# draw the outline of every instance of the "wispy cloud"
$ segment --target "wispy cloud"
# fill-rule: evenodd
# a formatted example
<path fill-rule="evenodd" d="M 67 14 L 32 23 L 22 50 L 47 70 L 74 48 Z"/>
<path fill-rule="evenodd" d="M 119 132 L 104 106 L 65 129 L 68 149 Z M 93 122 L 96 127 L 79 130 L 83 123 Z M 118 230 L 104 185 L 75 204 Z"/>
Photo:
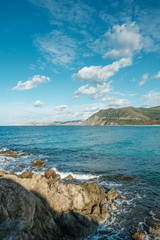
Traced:
<path fill-rule="evenodd" d="M 79 80 L 79 81 L 92 83 L 97 84 L 102 84 L 106 81 L 111 77 L 115 75 L 115 73 L 119 71 L 122 68 L 132 65 L 132 61 L 131 58 L 122 58 L 118 61 L 116 61 L 109 65 L 103 67 L 101 66 L 95 66 L 85 67 L 78 71 L 78 73 L 73 75 L 73 78 L 75 78 Z"/>
<path fill-rule="evenodd" d="M 58 105 L 60 106 L 56 106 L 56 110 L 61 111 L 62 111 L 68 107 L 67 105 Z"/>
<path fill-rule="evenodd" d="M 108 93 L 110 92 L 112 88 L 111 89 L 110 83 L 111 85 L 111 81 L 107 83 L 105 83 L 101 85 L 98 84 L 96 87 L 90 86 L 87 84 L 82 86 L 76 91 L 75 92 L 75 97 L 73 98 L 77 98 L 81 95 L 91 95 L 93 99 L 98 99 L 103 97 Z"/>
<path fill-rule="evenodd" d="M 35 75 L 27 81 L 24 82 L 20 81 L 17 83 L 17 86 L 13 87 L 12 90 L 22 91 L 25 90 L 31 90 L 33 88 L 37 87 L 37 85 L 41 84 L 39 83 L 44 83 L 51 80 L 49 79 L 51 78 L 44 76 L 39 75 Z"/>
<path fill-rule="evenodd" d="M 34 102 L 34 107 L 38 107 L 39 108 L 43 107 L 44 103 L 42 101 L 38 100 Z"/>
<path fill-rule="evenodd" d="M 75 58 L 76 54 L 76 50 L 77 46 L 75 40 L 69 36 L 64 34 L 63 31 L 55 30 L 50 33 L 42 37 L 37 37 L 35 41 L 35 43 L 42 53 L 45 58 L 50 62 L 53 64 L 58 65 L 66 66 L 72 62 Z"/>
<path fill-rule="evenodd" d="M 68 0 L 68 1 L 63 0 L 59 1 L 55 0 L 28 0 L 32 3 L 40 7 L 47 9 L 50 14 L 51 22 L 53 24 L 59 25 L 60 24 L 64 24 L 65 22 L 69 23 L 68 22 L 73 25 L 76 24 L 80 25 L 83 24 L 83 26 L 86 25 L 91 17 L 94 10 L 92 7 L 81 1 Z"/>
<path fill-rule="evenodd" d="M 114 97 L 107 97 L 109 98 L 106 97 L 102 99 L 102 101 L 107 103 L 108 107 L 121 107 L 129 105 L 130 103 L 128 99 L 121 99 Z"/>
<path fill-rule="evenodd" d="M 148 80 L 148 73 L 144 73 L 146 74 L 143 74 L 142 79 L 138 84 L 140 86 L 144 85 Z"/>
<path fill-rule="evenodd" d="M 144 95 L 143 95 L 142 99 L 145 99 L 145 103 L 142 105 L 145 107 L 150 107 L 158 105 L 160 105 L 160 92 L 152 90 L 153 91 L 149 91 L 148 94 Z"/>

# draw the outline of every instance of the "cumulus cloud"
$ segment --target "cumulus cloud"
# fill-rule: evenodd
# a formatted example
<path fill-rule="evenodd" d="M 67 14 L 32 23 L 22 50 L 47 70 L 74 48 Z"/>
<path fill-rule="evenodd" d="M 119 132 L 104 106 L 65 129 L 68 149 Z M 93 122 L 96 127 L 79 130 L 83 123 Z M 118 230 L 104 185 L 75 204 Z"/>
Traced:
<path fill-rule="evenodd" d="M 82 86 L 76 91 L 75 92 L 75 97 L 73 98 L 77 98 L 81 95 L 92 95 L 93 100 L 94 99 L 97 99 L 105 96 L 107 92 L 108 94 L 111 90 L 112 89 L 110 85 L 111 84 L 111 80 L 109 83 L 103 83 L 102 85 L 98 84 L 96 87 L 90 86 L 87 84 Z"/>
<path fill-rule="evenodd" d="M 56 110 L 61 111 L 67 108 L 69 106 L 65 105 L 58 105 L 60 106 L 56 106 Z"/>
<path fill-rule="evenodd" d="M 39 108 L 43 107 L 44 103 L 42 101 L 38 100 L 34 102 L 34 107 L 38 107 Z"/>
<path fill-rule="evenodd" d="M 148 79 L 148 73 L 144 73 L 146 74 L 143 74 L 142 79 L 138 84 L 140 86 L 144 85 L 147 81 Z"/>
<path fill-rule="evenodd" d="M 75 78 L 79 80 L 84 82 L 88 82 L 96 84 L 102 84 L 111 77 L 115 75 L 115 73 L 119 71 L 120 69 L 125 67 L 128 66 L 132 65 L 132 61 L 131 58 L 121 58 L 120 60 L 116 61 L 109 65 L 103 67 L 101 66 L 97 66 L 83 67 L 80 71 L 79 69 L 78 73 L 73 75 L 73 78 Z"/>
<path fill-rule="evenodd" d="M 27 81 L 24 82 L 20 81 L 17 83 L 17 86 L 13 87 L 12 90 L 22 91 L 25 90 L 29 90 L 36 87 L 41 83 L 46 83 L 44 82 L 50 81 L 50 78 L 45 76 L 37 75 L 35 75 Z"/>
<path fill-rule="evenodd" d="M 155 75 L 152 77 L 155 79 L 160 79 L 160 71 Z"/>
<path fill-rule="evenodd" d="M 106 97 L 102 99 L 102 101 L 107 103 L 108 107 L 122 107 L 130 104 L 129 100 L 127 99 L 121 99 L 114 97 L 110 97 L 106 98 Z"/>
<path fill-rule="evenodd" d="M 138 24 L 137 26 L 135 22 L 133 22 L 129 24 L 117 25 L 113 26 L 113 29 L 110 30 L 105 33 L 105 38 L 107 39 L 109 46 L 114 49 L 112 49 L 104 54 L 104 58 L 109 57 L 113 58 L 126 57 L 132 57 L 135 52 L 139 52 L 141 50 L 142 46 L 142 42 L 141 36 L 139 32 L 139 29 Z"/>
<path fill-rule="evenodd" d="M 144 99 L 147 101 L 142 105 L 145 107 L 150 107 L 158 105 L 160 105 L 160 92 L 154 91 L 149 91 L 148 94 L 143 96 L 142 99 Z"/>
<path fill-rule="evenodd" d="M 123 57 L 128 58 L 128 57 L 132 57 L 141 50 L 143 46 L 142 41 L 142 35 L 141 37 L 139 26 L 134 22 L 130 23 L 129 23 L 121 25 L 115 25 L 111 28 L 103 35 L 99 38 L 90 46 L 94 51 L 102 54 L 104 59 L 105 58 L 110 58 L 115 59 Z"/>

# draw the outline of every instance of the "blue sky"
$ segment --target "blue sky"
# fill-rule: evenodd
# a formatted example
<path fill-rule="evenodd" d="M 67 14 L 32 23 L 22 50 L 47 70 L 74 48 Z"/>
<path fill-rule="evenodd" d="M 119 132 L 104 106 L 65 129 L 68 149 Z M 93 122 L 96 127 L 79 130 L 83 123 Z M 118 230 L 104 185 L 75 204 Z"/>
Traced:
<path fill-rule="evenodd" d="M 114 0 L 97 0 L 93 1 L 89 0 L 85 1 L 79 0 L 13 0 L 2 0 L 0 10 L 0 114 L 0 125 L 12 125 L 21 124 L 32 121 L 43 121 L 48 122 L 85 119 L 100 109 L 114 107 L 118 108 L 128 106 L 143 107 L 160 106 L 160 2 L 156 0 Z"/>

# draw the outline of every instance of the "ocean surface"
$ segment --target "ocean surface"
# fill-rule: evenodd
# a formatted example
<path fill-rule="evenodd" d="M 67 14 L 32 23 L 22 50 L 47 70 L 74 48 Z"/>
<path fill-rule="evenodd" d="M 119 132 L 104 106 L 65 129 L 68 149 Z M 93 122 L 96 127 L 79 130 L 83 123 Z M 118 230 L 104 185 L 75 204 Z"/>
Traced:
<path fill-rule="evenodd" d="M 103 226 L 98 229 L 96 235 L 85 239 L 101 240 L 104 239 L 112 240 L 121 239 L 131 239 L 131 235 L 138 226 L 146 231 L 148 218 L 154 218 L 156 213 L 160 213 L 160 127 L 154 126 L 68 126 L 60 126 L 30 127 L 0 127 L 0 150 L 7 149 L 25 153 L 27 155 L 16 158 L 9 158 L 8 162 L 3 160 L 4 156 L 0 155 L 0 168 L 6 171 L 13 171 L 20 173 L 30 169 L 31 164 L 35 159 L 40 158 L 43 160 L 48 168 L 53 168 L 64 177 L 70 173 L 80 181 L 89 181 L 94 178 L 94 182 L 104 186 L 108 189 L 114 187 L 119 193 L 127 198 L 127 200 L 116 200 L 120 207 L 113 216 L 110 217 Z"/>

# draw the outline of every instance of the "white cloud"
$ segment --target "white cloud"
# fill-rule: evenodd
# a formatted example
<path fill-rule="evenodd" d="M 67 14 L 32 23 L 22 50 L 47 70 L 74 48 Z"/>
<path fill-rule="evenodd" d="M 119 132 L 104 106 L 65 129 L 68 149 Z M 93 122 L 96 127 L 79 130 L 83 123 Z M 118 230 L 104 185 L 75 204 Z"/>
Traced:
<path fill-rule="evenodd" d="M 109 65 L 103 67 L 101 66 L 95 66 L 85 67 L 78 71 L 78 73 L 73 75 L 73 78 L 75 78 L 79 80 L 84 82 L 88 82 L 96 84 L 102 84 L 111 77 L 115 75 L 115 73 L 119 71 L 122 67 L 123 68 L 127 66 L 129 66 L 133 63 L 132 62 L 131 58 L 121 58 L 120 60 L 116 61 Z"/>
<path fill-rule="evenodd" d="M 142 99 L 146 99 L 146 101 L 143 105 L 143 106 L 148 107 L 150 107 L 160 105 L 160 92 L 153 91 L 149 91 L 148 94 L 143 96 Z"/>
<path fill-rule="evenodd" d="M 44 103 L 42 101 L 38 100 L 34 102 L 34 106 L 37 107 L 41 107 L 39 108 L 43 107 Z"/>
<path fill-rule="evenodd" d="M 160 71 L 155 75 L 152 77 L 155 79 L 160 79 Z"/>
<path fill-rule="evenodd" d="M 65 105 L 58 105 L 60 106 L 56 106 L 56 110 L 61 111 L 67 108 L 69 106 Z"/>
<path fill-rule="evenodd" d="M 129 58 L 127 57 L 133 57 L 134 54 L 139 52 L 142 48 L 142 39 L 138 25 L 134 22 L 132 22 L 132 23 L 120 25 L 114 25 L 112 29 L 110 29 L 100 38 L 96 40 L 92 47 L 96 52 L 100 52 L 103 56 L 105 58 L 111 58 L 115 59 L 123 57 Z"/>
<path fill-rule="evenodd" d="M 121 99 L 114 97 L 110 97 L 106 98 L 106 97 L 102 99 L 102 101 L 107 103 L 108 107 L 122 107 L 130 104 L 131 103 L 127 100 L 129 99 Z"/>
<path fill-rule="evenodd" d="M 66 35 L 62 32 L 57 30 L 55 30 L 50 33 L 46 35 L 43 37 L 37 37 L 35 41 L 35 43 L 38 47 L 46 59 L 53 64 L 58 65 L 67 66 L 67 64 L 69 64 L 74 60 L 76 53 L 76 43 L 73 38 L 69 37 L 71 36 Z"/>
<path fill-rule="evenodd" d="M 138 84 L 140 86 L 144 85 L 147 81 L 148 79 L 148 73 L 144 73 L 146 74 L 143 74 L 142 79 Z"/>
<path fill-rule="evenodd" d="M 75 97 L 73 98 L 77 98 L 81 95 L 92 95 L 93 100 L 94 99 L 97 99 L 105 96 L 107 92 L 108 94 L 111 90 L 112 89 L 110 85 L 111 84 L 111 80 L 109 83 L 103 83 L 102 85 L 98 84 L 96 87 L 90 86 L 90 88 L 88 84 L 82 86 L 76 91 L 75 92 Z"/>
<path fill-rule="evenodd" d="M 25 90 L 29 90 L 33 88 L 37 87 L 38 84 L 48 82 L 46 81 L 50 81 L 50 78 L 45 76 L 38 75 L 34 75 L 32 78 L 25 82 L 19 81 L 17 84 L 17 86 L 13 87 L 12 90 L 22 91 Z"/>

